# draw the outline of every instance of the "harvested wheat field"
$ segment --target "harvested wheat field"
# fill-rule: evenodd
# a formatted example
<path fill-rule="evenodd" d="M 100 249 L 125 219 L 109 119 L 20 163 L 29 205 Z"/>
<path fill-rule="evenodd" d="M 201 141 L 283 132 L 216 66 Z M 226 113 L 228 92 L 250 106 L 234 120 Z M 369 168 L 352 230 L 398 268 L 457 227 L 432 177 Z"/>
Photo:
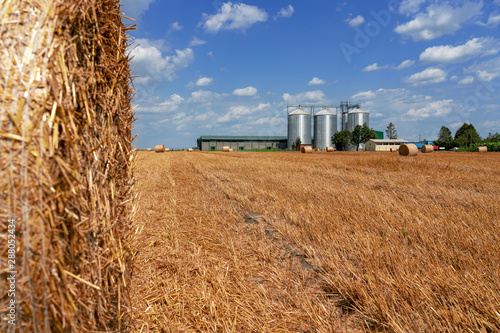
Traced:
<path fill-rule="evenodd" d="M 152 154 L 139 152 L 135 168 L 138 211 L 134 226 L 142 229 L 134 241 L 135 262 L 130 295 L 134 311 L 130 324 L 132 331 L 197 332 L 499 332 L 500 327 L 500 154 L 488 154 L 444 152 L 407 157 L 386 153 L 354 152 L 301 154 L 297 152 L 258 153 L 248 152 L 197 152 L 193 154 Z"/>

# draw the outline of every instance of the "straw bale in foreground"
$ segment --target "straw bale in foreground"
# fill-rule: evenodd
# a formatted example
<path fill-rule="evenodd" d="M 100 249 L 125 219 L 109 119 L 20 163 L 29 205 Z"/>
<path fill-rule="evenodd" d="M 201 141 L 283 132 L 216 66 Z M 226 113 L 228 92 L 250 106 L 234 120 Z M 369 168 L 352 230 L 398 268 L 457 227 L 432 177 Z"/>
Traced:
<path fill-rule="evenodd" d="M 165 152 L 165 148 L 164 145 L 155 145 L 155 152 L 157 153 L 161 153 Z"/>
<path fill-rule="evenodd" d="M 301 153 L 312 153 L 313 151 L 312 147 L 310 146 L 303 146 L 301 149 Z"/>
<path fill-rule="evenodd" d="M 421 149 L 421 152 L 424 153 L 431 153 L 435 150 L 434 149 L 432 145 L 423 145 Z"/>
<path fill-rule="evenodd" d="M 228 146 L 223 146 L 222 151 L 225 152 L 229 152 L 230 151 L 230 147 Z"/>
<path fill-rule="evenodd" d="M 399 148 L 399 155 L 402 156 L 416 156 L 418 153 L 418 149 L 416 145 L 414 144 L 401 144 Z"/>
<path fill-rule="evenodd" d="M 5 322 L 9 288 L 4 273 L 0 282 L 0 296 L 2 300 L 0 332 L 71 332 L 122 331 L 122 324 L 129 309 L 127 292 L 131 255 L 128 244 L 133 234 L 130 229 L 132 209 L 132 164 L 133 160 L 131 128 L 134 118 L 130 103 L 132 97 L 126 29 L 121 20 L 118 0 L 85 1 L 81 0 L 51 1 L 3 0 L 0 9 L 0 48 L 3 52 L 0 61 L 0 89 L 3 103 L 0 118 L 0 233 L 7 236 L 9 219 L 13 219 L 16 247 L 14 268 L 17 272 L 15 301 L 17 306 L 16 327 Z M 3 271 L 6 267 L 7 247 L 2 239 L 0 251 Z"/>

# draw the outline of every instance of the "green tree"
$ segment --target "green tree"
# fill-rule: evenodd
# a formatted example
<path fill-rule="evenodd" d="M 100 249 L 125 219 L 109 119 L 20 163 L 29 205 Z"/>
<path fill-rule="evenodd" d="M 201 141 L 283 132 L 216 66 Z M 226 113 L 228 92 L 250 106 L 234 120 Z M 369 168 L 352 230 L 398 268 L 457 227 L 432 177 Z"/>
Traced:
<path fill-rule="evenodd" d="M 375 131 L 372 129 L 371 130 L 365 122 L 362 127 L 362 143 L 366 143 L 368 140 L 375 139 L 376 137 Z"/>
<path fill-rule="evenodd" d="M 443 146 L 447 149 L 448 149 L 453 146 L 453 138 L 450 129 L 444 126 L 442 126 L 438 135 L 438 138 L 434 143 L 439 146 Z"/>
<path fill-rule="evenodd" d="M 457 131 L 455 134 L 455 143 L 459 146 L 464 147 L 462 146 L 467 146 L 467 148 L 470 144 L 477 143 L 481 141 L 482 141 L 481 138 L 476 130 L 472 124 L 470 124 L 464 123 Z"/>
<path fill-rule="evenodd" d="M 331 139 L 332 144 L 335 145 L 337 150 L 345 150 L 345 148 L 349 145 L 352 135 L 351 131 L 346 130 L 342 130 L 344 131 L 337 132 Z"/>
<path fill-rule="evenodd" d="M 300 150 L 300 145 L 302 144 L 300 136 L 299 138 L 298 136 L 296 140 L 292 145 L 292 150 L 296 151 L 299 150 Z"/>
<path fill-rule="evenodd" d="M 490 133 L 489 133 L 487 138 L 483 141 L 486 142 L 500 142 L 500 133 L 494 133 L 496 134 Z"/>
<path fill-rule="evenodd" d="M 359 151 L 359 145 L 362 141 L 362 126 L 358 125 L 357 125 L 351 134 L 351 143 L 356 146 L 356 151 Z"/>
<path fill-rule="evenodd" d="M 394 124 L 391 121 L 387 127 L 386 131 L 385 131 L 388 138 L 391 139 L 396 139 L 398 138 L 397 131 Z"/>

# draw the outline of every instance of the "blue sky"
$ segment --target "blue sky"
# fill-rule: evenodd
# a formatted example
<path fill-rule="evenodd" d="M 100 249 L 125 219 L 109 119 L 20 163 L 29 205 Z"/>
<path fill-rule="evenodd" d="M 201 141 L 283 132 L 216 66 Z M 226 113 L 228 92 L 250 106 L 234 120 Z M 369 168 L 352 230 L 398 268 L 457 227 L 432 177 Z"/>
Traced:
<path fill-rule="evenodd" d="M 196 145 L 196 138 L 202 135 L 286 135 L 286 105 L 307 103 L 337 105 L 343 100 L 359 103 L 370 112 L 370 127 L 384 131 L 390 121 L 394 123 L 401 139 L 416 140 L 420 137 L 434 140 L 443 124 L 454 131 L 465 122 L 471 122 L 484 138 L 491 132 L 500 132 L 500 0 L 476 1 L 428 1 L 424 0 L 360 1 L 339 2 L 328 0 L 221 1 L 191 0 L 122 0 L 124 14 L 136 19 L 137 30 L 130 32 L 134 42 L 130 47 L 134 69 L 136 94 L 133 101 L 137 119 L 133 133 L 139 133 L 137 148 L 144 149 L 159 143 L 171 148 L 186 148 Z"/>

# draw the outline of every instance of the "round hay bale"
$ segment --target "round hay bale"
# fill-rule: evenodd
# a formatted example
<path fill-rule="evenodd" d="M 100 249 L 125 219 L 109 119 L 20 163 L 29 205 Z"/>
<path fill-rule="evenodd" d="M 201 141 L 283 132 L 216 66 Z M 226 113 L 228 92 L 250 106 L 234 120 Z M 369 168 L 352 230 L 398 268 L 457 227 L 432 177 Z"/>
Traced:
<path fill-rule="evenodd" d="M 222 151 L 225 152 L 229 152 L 230 150 L 229 151 L 230 147 L 228 146 L 223 146 Z"/>
<path fill-rule="evenodd" d="M 188 148 L 188 152 L 192 152 L 195 150 L 192 148 Z"/>
<path fill-rule="evenodd" d="M 333 152 L 334 151 L 333 147 L 326 147 L 326 152 Z"/>
<path fill-rule="evenodd" d="M 478 152 L 487 152 L 488 150 L 487 146 L 482 146 L 478 147 Z"/>
<path fill-rule="evenodd" d="M 390 148 L 390 152 L 397 152 L 398 150 L 398 148 Z"/>
<path fill-rule="evenodd" d="M 312 147 L 308 146 L 305 146 L 301 148 L 301 153 L 312 153 L 313 151 Z"/>
<path fill-rule="evenodd" d="M 169 152 L 171 150 L 169 148 L 165 148 L 165 152 Z"/>
<path fill-rule="evenodd" d="M 399 146 L 399 155 L 402 156 L 416 156 L 418 153 L 418 149 L 416 145 L 414 144 L 403 144 Z"/>
<path fill-rule="evenodd" d="M 424 153 L 431 153 L 435 150 L 434 149 L 432 145 L 424 145 L 423 147 L 422 145 L 421 152 Z"/>
<path fill-rule="evenodd" d="M 233 149 L 231 148 L 230 147 L 229 152 L 233 152 Z"/>
<path fill-rule="evenodd" d="M 315 151 L 319 151 L 321 150 L 317 148 L 315 149 L 313 150 Z"/>
<path fill-rule="evenodd" d="M 147 148 L 147 151 L 151 151 L 152 149 L 151 148 Z"/>
<path fill-rule="evenodd" d="M 155 152 L 158 153 L 162 153 L 166 150 L 165 149 L 164 145 L 155 145 Z"/>

